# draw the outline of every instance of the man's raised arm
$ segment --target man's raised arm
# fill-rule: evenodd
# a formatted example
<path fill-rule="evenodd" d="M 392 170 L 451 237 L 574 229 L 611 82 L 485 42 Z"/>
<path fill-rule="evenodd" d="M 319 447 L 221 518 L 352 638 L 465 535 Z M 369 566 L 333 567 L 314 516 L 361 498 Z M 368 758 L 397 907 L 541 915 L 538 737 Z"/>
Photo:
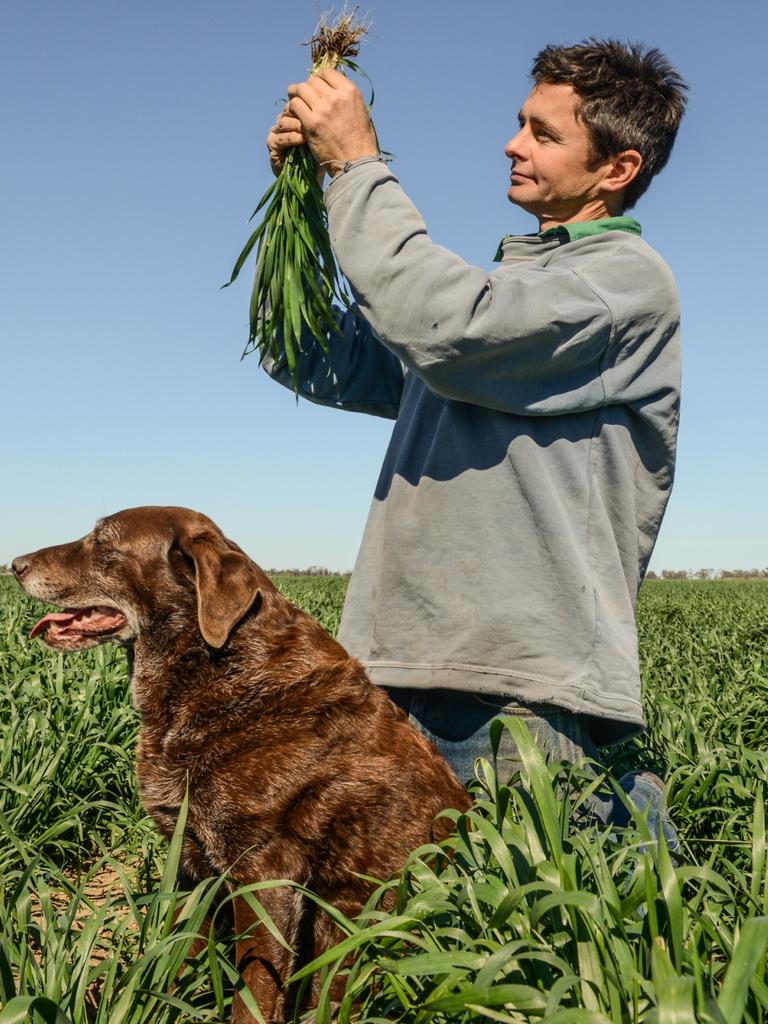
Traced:
<path fill-rule="evenodd" d="M 301 351 L 296 353 L 299 395 L 311 401 L 337 408 L 391 418 L 397 417 L 403 383 L 403 368 L 398 358 L 381 345 L 356 305 L 346 311 L 334 307 L 339 332 L 329 331 L 324 338 L 327 354 L 305 325 L 301 341 Z M 292 147 L 308 142 L 300 121 L 291 115 L 287 106 L 270 129 L 266 141 L 273 173 L 279 175 L 286 154 Z M 272 378 L 292 390 L 294 385 L 285 358 L 276 361 L 266 355 L 261 363 Z M 326 172 L 320 169 L 320 179 Z"/>

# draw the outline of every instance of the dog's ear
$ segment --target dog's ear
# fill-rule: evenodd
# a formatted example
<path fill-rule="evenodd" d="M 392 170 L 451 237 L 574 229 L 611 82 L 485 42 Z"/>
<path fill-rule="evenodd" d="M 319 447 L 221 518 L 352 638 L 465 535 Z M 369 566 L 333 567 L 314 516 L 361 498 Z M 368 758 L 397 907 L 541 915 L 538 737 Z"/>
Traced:
<path fill-rule="evenodd" d="M 204 639 L 211 647 L 220 648 L 225 644 L 233 628 L 253 604 L 259 593 L 260 573 L 250 560 L 239 550 L 232 550 L 221 537 L 208 533 L 180 539 L 180 545 L 183 552 L 193 559 L 195 566 L 199 626 Z"/>

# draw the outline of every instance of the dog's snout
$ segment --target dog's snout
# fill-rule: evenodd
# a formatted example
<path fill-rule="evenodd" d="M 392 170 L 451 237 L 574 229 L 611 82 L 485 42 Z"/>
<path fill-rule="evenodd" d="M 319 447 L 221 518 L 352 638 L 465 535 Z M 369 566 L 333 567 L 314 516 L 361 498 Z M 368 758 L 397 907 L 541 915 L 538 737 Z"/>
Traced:
<path fill-rule="evenodd" d="M 17 578 L 21 578 L 26 574 L 30 567 L 29 559 L 23 555 L 14 559 L 12 563 L 12 571 Z"/>

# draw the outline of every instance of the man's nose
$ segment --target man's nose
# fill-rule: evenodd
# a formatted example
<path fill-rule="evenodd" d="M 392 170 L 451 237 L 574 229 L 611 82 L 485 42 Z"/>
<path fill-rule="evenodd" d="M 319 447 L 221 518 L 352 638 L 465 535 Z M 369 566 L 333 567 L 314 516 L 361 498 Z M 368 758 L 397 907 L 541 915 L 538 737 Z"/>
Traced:
<path fill-rule="evenodd" d="M 522 129 L 508 141 L 504 149 L 505 156 L 510 159 L 521 159 L 524 154 L 524 138 Z"/>

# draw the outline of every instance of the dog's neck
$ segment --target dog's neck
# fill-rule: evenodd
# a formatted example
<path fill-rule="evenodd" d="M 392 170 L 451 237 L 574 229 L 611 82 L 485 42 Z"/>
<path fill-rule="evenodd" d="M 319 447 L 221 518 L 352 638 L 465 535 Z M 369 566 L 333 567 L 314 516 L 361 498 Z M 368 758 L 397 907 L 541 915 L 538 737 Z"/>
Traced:
<path fill-rule="evenodd" d="M 158 735 L 183 735 L 187 743 L 200 728 L 201 736 L 208 734 L 210 722 L 217 717 L 235 719 L 246 712 L 251 715 L 259 704 L 272 707 L 287 689 L 312 684 L 302 665 L 316 665 L 318 651 L 325 650 L 327 659 L 337 663 L 348 658 L 346 652 L 317 623 L 277 593 L 252 609 L 238 624 L 222 648 L 216 649 L 207 644 L 200 633 L 178 625 L 171 617 L 159 627 L 142 632 L 129 651 L 129 675 L 133 700 L 142 717 L 142 726 Z M 304 647 L 312 647 L 313 657 L 305 660 L 301 655 Z"/>
<path fill-rule="evenodd" d="M 215 703 L 214 693 L 219 690 L 218 677 L 226 674 L 222 666 L 232 655 L 238 643 L 234 640 L 219 651 L 207 645 L 199 633 L 176 629 L 170 621 L 164 628 L 146 632 L 137 638 L 129 651 L 128 664 L 132 698 L 145 723 L 152 723 L 163 729 L 175 728 L 185 716 L 185 708 L 194 690 L 195 705 L 200 705 L 200 696 L 209 693 Z"/>

